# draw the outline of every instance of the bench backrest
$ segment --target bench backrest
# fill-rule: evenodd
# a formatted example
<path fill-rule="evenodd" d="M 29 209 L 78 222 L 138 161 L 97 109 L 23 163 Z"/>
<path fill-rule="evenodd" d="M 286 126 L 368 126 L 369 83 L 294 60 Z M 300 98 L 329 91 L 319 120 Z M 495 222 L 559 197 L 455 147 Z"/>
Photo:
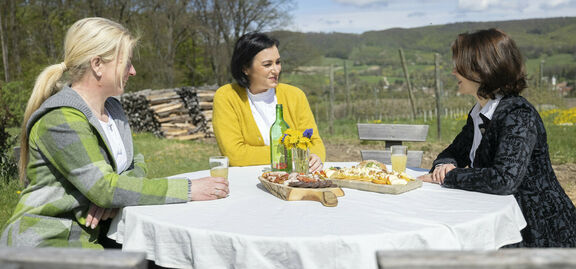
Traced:
<path fill-rule="evenodd" d="M 362 160 L 376 160 L 387 164 L 391 164 L 389 146 L 398 145 L 402 145 L 403 142 L 422 142 L 426 141 L 429 125 L 390 124 L 361 124 L 357 124 L 359 139 L 362 140 L 385 141 L 385 150 L 361 150 Z M 407 166 L 412 167 L 420 167 L 422 162 L 423 152 L 421 151 L 408 150 L 408 156 Z"/>
<path fill-rule="evenodd" d="M 495 251 L 438 251 L 428 250 L 392 251 L 388 250 L 384 251 L 377 251 L 376 256 L 379 268 L 394 269 L 409 269 L 413 268 L 428 269 L 448 268 L 471 269 L 485 268 L 498 269 L 527 269 L 576 268 L 576 249 L 542 248 L 520 248 L 516 249 L 502 249 Z"/>
<path fill-rule="evenodd" d="M 129 252 L 123 252 L 119 250 L 96 250 L 65 248 L 0 248 L 0 268 L 45 268 L 74 269 L 78 268 L 87 269 L 105 269 L 109 268 L 124 269 L 142 269 L 147 268 L 148 264 L 145 253 Z"/>

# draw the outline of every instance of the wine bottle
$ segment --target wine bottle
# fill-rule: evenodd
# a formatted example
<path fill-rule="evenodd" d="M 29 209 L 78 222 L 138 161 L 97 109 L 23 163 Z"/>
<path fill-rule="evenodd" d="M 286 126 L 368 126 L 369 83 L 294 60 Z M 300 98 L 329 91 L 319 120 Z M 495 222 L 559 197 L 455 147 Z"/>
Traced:
<path fill-rule="evenodd" d="M 284 171 L 290 173 L 292 170 L 291 151 L 287 150 L 283 143 L 280 141 L 283 135 L 284 131 L 288 129 L 289 125 L 284 121 L 283 116 L 283 108 L 282 104 L 276 104 L 276 120 L 272 125 L 270 129 L 270 147 L 271 167 L 272 171 Z"/>

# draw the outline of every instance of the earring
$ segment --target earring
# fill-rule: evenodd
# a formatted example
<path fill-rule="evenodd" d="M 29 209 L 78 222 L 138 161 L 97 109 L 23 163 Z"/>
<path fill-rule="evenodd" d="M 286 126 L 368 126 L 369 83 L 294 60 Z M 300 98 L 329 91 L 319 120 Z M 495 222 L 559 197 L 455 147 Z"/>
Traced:
<path fill-rule="evenodd" d="M 101 72 L 97 72 L 97 76 L 100 77 L 102 76 L 102 73 Z"/>

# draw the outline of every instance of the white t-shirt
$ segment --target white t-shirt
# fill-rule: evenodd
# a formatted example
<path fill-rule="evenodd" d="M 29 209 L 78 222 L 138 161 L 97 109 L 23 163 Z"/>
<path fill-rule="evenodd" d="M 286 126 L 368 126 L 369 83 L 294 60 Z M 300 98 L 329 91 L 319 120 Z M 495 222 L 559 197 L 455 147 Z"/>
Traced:
<path fill-rule="evenodd" d="M 496 95 L 496 99 L 491 99 L 486 103 L 484 107 L 481 107 L 479 103 L 476 103 L 470 114 L 472 118 L 474 127 L 474 137 L 472 146 L 469 155 L 471 162 L 470 167 L 473 167 L 474 160 L 476 151 L 481 141 L 483 135 L 479 127 L 480 124 L 484 123 L 480 115 L 481 114 L 490 120 L 491 120 L 494 112 L 503 96 L 501 95 Z"/>
<path fill-rule="evenodd" d="M 118 128 L 113 119 L 111 115 L 107 110 L 108 116 L 108 122 L 104 122 L 99 120 L 102 127 L 104 131 L 104 134 L 107 138 L 110 144 L 109 147 L 112 152 L 114 160 L 116 164 L 118 175 L 126 169 L 128 165 L 127 154 L 121 137 Z"/>
<path fill-rule="evenodd" d="M 276 108 L 277 100 L 274 87 L 264 92 L 257 94 L 253 94 L 247 89 L 246 89 L 253 117 L 264 140 L 265 145 L 270 145 L 270 129 L 276 118 Z"/>

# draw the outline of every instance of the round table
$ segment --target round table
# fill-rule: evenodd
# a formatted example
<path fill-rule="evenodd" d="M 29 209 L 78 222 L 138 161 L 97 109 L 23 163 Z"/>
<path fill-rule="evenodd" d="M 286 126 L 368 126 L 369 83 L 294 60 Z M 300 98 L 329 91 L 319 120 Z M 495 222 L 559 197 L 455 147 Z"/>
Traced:
<path fill-rule="evenodd" d="M 160 266 L 182 268 L 377 268 L 375 252 L 379 250 L 493 250 L 522 240 L 520 232 L 526 225 L 520 209 L 513 196 L 501 196 L 444 188 L 435 184 L 424 183 L 421 188 L 397 195 L 376 193 L 344 188 L 345 196 L 338 198 L 338 207 L 326 207 L 315 201 L 284 201 L 270 194 L 257 179 L 266 166 L 246 167 L 231 167 L 229 171 L 230 195 L 224 199 L 167 205 L 125 207 L 114 220 L 108 236 L 123 245 L 123 251 L 143 251 Z M 195 178 L 209 176 L 209 170 L 183 174 Z M 408 169 L 408 173 L 414 176 L 426 173 L 424 169 Z M 326 163 L 325 167 L 335 166 L 348 167 L 356 163 Z"/>

